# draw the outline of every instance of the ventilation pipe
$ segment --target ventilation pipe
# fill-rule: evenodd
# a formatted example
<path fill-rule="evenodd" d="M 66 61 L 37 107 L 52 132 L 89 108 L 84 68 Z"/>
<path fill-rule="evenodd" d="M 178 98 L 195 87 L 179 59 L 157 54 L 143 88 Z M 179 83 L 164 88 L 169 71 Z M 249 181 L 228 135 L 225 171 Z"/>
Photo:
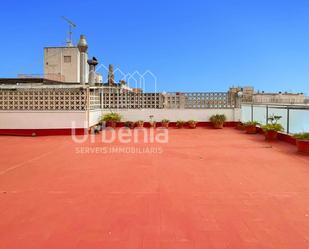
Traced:
<path fill-rule="evenodd" d="M 97 59 L 94 57 L 91 59 L 90 59 L 87 61 L 89 65 L 89 82 L 88 80 L 89 85 L 94 85 L 96 82 L 96 75 L 97 77 L 95 70 L 96 66 L 98 63 Z"/>
<path fill-rule="evenodd" d="M 87 79 L 87 62 L 88 56 L 87 54 L 88 46 L 85 35 L 80 35 L 80 39 L 77 46 L 79 50 L 80 54 L 80 82 L 81 84 L 85 84 Z"/>

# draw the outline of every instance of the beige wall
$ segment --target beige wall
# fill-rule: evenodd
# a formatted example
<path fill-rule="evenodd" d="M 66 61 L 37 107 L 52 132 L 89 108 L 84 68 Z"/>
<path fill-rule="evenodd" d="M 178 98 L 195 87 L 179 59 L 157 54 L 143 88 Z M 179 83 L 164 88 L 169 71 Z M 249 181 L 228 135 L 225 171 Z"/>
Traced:
<path fill-rule="evenodd" d="M 70 112 L 64 111 L 60 112 L 54 111 L 0 111 L 0 129 L 61 129 L 72 128 L 72 122 L 75 122 L 76 126 L 75 128 L 83 128 L 87 127 L 86 117 L 87 111 L 81 111 L 80 112 L 74 111 Z"/>
<path fill-rule="evenodd" d="M 88 128 L 97 124 L 99 121 L 102 115 L 110 112 L 110 110 L 106 110 L 98 109 L 99 110 L 83 111 L 0 111 L 0 129 L 65 129 L 72 128 L 72 122 L 75 122 L 75 128 Z M 173 122 L 180 120 L 186 121 L 192 119 L 198 121 L 209 121 L 210 116 L 214 114 L 225 114 L 227 117 L 227 121 L 240 121 L 240 109 L 179 109 L 175 110 L 167 109 L 131 109 L 129 110 L 111 110 L 122 115 L 124 121 L 135 121 L 140 120 L 149 121 L 149 115 L 153 115 L 155 121 L 160 121 L 163 119 L 168 119 Z"/>
<path fill-rule="evenodd" d="M 53 80 L 57 80 L 67 82 L 80 82 L 80 55 L 79 51 L 77 47 L 58 47 L 52 48 L 44 48 L 44 74 L 45 78 Z M 65 55 L 71 57 L 71 62 L 65 62 L 64 59 Z"/>
<path fill-rule="evenodd" d="M 88 122 L 88 126 L 91 127 L 97 124 L 100 120 L 102 116 L 102 110 L 100 109 L 96 110 L 91 110 L 89 111 Z"/>
<path fill-rule="evenodd" d="M 119 110 L 111 110 L 114 112 L 121 114 L 123 118 L 123 121 L 135 121 L 140 120 L 149 121 L 149 116 L 152 115 L 154 116 L 153 120 L 157 121 L 161 121 L 163 119 L 168 119 L 172 122 L 176 122 L 178 120 L 182 120 L 187 121 L 192 119 L 198 121 L 203 122 L 209 121 L 210 116 L 217 114 L 225 114 L 227 118 L 227 121 L 240 121 L 240 109 L 230 109 L 141 109 Z M 101 114 L 110 113 L 110 110 L 103 110 Z"/>

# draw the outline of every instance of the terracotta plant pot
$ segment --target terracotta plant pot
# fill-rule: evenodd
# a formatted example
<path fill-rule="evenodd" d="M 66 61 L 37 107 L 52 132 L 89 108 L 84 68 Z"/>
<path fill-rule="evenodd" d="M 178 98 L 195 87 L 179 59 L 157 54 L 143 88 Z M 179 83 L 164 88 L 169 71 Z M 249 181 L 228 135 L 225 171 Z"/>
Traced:
<path fill-rule="evenodd" d="M 257 132 L 257 127 L 254 125 L 248 125 L 250 126 L 246 126 L 245 129 L 246 133 L 249 134 L 256 134 Z"/>
<path fill-rule="evenodd" d="M 113 121 L 108 121 L 106 125 L 107 127 L 116 128 L 117 126 L 117 122 Z"/>
<path fill-rule="evenodd" d="M 298 151 L 299 152 L 306 155 L 309 155 L 309 140 L 298 140 L 297 138 L 296 143 Z"/>
<path fill-rule="evenodd" d="M 188 126 L 190 129 L 195 129 L 196 127 L 196 123 L 189 123 Z"/>
<path fill-rule="evenodd" d="M 168 128 L 169 127 L 169 123 L 167 122 L 162 122 L 161 125 L 163 128 Z"/>
<path fill-rule="evenodd" d="M 137 122 L 136 124 L 136 128 L 143 128 L 144 127 L 144 123 L 140 122 Z"/>
<path fill-rule="evenodd" d="M 245 126 L 241 123 L 238 123 L 236 127 L 237 131 L 238 130 L 244 131 L 245 130 Z"/>
<path fill-rule="evenodd" d="M 127 122 L 126 124 L 125 122 L 125 127 L 132 129 L 133 129 L 135 124 L 133 123 L 135 122 Z"/>
<path fill-rule="evenodd" d="M 179 130 L 180 129 L 184 127 L 184 124 L 182 123 L 180 124 L 176 124 L 176 126 Z"/>
<path fill-rule="evenodd" d="M 149 122 L 149 127 L 152 128 L 156 128 L 156 122 Z"/>
<path fill-rule="evenodd" d="M 223 129 L 223 127 L 224 123 L 213 123 L 214 130 L 215 129 Z"/>
<path fill-rule="evenodd" d="M 269 130 L 270 131 L 266 131 L 264 132 L 265 138 L 265 140 L 269 141 L 273 141 L 277 140 L 278 134 L 278 132 L 277 131 Z"/>

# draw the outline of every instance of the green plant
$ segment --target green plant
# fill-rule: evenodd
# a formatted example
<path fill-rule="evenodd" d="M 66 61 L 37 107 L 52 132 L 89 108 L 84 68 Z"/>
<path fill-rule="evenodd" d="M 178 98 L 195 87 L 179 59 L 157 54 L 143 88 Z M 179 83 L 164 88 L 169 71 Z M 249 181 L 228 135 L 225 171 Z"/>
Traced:
<path fill-rule="evenodd" d="M 272 131 L 281 132 L 279 131 L 284 131 L 284 129 L 282 125 L 277 122 L 283 117 L 281 116 L 279 116 L 273 115 L 268 118 L 268 121 L 270 121 L 270 124 L 263 125 L 262 128 L 264 132 Z"/>
<path fill-rule="evenodd" d="M 194 120 L 189 120 L 187 123 L 190 125 L 196 125 L 197 122 Z"/>
<path fill-rule="evenodd" d="M 176 127 L 181 128 L 183 128 L 185 124 L 185 121 L 179 120 L 176 122 Z"/>
<path fill-rule="evenodd" d="M 102 116 L 101 121 L 110 122 L 120 122 L 121 120 L 121 115 L 117 113 L 112 112 L 104 115 L 103 114 L 103 118 Z"/>
<path fill-rule="evenodd" d="M 161 122 L 161 126 L 165 128 L 168 128 L 169 126 L 169 120 L 167 119 L 163 119 Z"/>
<path fill-rule="evenodd" d="M 178 120 L 176 123 L 177 127 L 179 125 L 184 125 L 185 123 L 186 122 L 182 120 Z"/>
<path fill-rule="evenodd" d="M 223 124 L 226 120 L 226 116 L 223 114 L 215 114 L 217 115 L 213 115 L 210 117 L 210 121 L 214 124 Z"/>
<path fill-rule="evenodd" d="M 282 117 L 283 116 L 279 116 L 273 115 L 269 117 L 268 120 L 268 122 L 269 120 L 271 124 L 277 124 L 278 122 Z"/>
<path fill-rule="evenodd" d="M 144 125 L 144 121 L 143 120 L 139 120 L 135 122 L 136 126 L 139 127 L 143 127 Z"/>
<path fill-rule="evenodd" d="M 156 121 L 153 120 L 154 116 L 152 115 L 150 115 L 149 118 L 150 119 L 149 124 L 151 128 L 155 128 L 156 126 Z"/>
<path fill-rule="evenodd" d="M 189 128 L 194 129 L 196 128 L 197 122 L 194 120 L 190 120 L 186 123 L 188 123 Z"/>
<path fill-rule="evenodd" d="M 134 122 L 130 121 L 126 121 L 124 124 L 125 127 L 132 128 L 134 126 Z"/>
<path fill-rule="evenodd" d="M 293 135 L 296 139 L 301 140 L 309 140 L 309 132 L 304 132 L 302 133 L 295 134 Z"/>
<path fill-rule="evenodd" d="M 282 125 L 277 123 L 273 123 L 275 124 L 271 124 L 263 125 L 262 128 L 264 132 L 272 131 L 281 132 L 279 131 L 284 131 L 284 129 Z"/>
<path fill-rule="evenodd" d="M 255 126 L 260 125 L 260 123 L 256 121 L 251 121 L 244 123 L 244 125 L 245 127 L 250 126 Z"/>

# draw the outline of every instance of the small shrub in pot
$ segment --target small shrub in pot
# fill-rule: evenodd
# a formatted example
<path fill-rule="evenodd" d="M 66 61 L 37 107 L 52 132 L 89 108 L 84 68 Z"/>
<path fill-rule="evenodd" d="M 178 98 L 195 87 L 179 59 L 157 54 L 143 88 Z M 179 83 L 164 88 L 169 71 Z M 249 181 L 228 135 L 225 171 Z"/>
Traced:
<path fill-rule="evenodd" d="M 197 124 L 198 123 L 194 120 L 189 120 L 187 123 L 189 128 L 191 129 L 195 129 Z"/>
<path fill-rule="evenodd" d="M 153 117 L 155 116 L 151 115 L 149 117 L 150 120 L 149 123 L 150 128 L 156 128 L 156 121 L 153 120 Z"/>
<path fill-rule="evenodd" d="M 245 130 L 247 134 L 256 134 L 257 132 L 257 125 L 259 125 L 259 122 L 255 121 L 249 121 L 251 122 L 247 122 L 243 125 L 245 125 Z"/>
<path fill-rule="evenodd" d="M 126 121 L 124 124 L 124 126 L 128 128 L 133 129 L 135 124 L 133 123 L 135 122 L 130 121 Z"/>
<path fill-rule="evenodd" d="M 117 125 L 117 123 L 121 121 L 121 115 L 117 113 L 112 112 L 107 114 L 106 114 L 101 118 L 101 122 L 106 122 L 106 125 L 109 127 L 115 128 Z"/>
<path fill-rule="evenodd" d="M 294 138 L 296 139 L 296 143 L 298 151 L 298 152 L 302 153 L 306 155 L 309 155 L 309 132 L 304 132 L 302 133 L 294 134 Z"/>
<path fill-rule="evenodd" d="M 278 132 L 280 132 L 284 131 L 284 129 L 282 125 L 277 122 L 281 119 L 281 116 L 277 116 L 273 115 L 268 119 L 270 122 L 269 124 L 261 126 L 264 133 L 266 141 L 272 141 L 277 140 L 278 134 Z"/>
<path fill-rule="evenodd" d="M 138 128 L 143 128 L 144 126 L 144 121 L 142 120 L 138 120 L 137 122 L 136 120 L 135 126 Z"/>
<path fill-rule="evenodd" d="M 185 124 L 185 121 L 179 120 L 176 122 L 176 127 L 179 128 L 183 128 Z"/>
<path fill-rule="evenodd" d="M 215 114 L 217 115 L 212 115 L 210 118 L 211 123 L 212 123 L 214 128 L 217 129 L 222 129 L 225 121 L 226 121 L 226 116 L 223 114 Z"/>
<path fill-rule="evenodd" d="M 169 124 L 169 120 L 167 119 L 163 119 L 161 122 L 161 126 L 164 128 L 168 128 Z"/>

